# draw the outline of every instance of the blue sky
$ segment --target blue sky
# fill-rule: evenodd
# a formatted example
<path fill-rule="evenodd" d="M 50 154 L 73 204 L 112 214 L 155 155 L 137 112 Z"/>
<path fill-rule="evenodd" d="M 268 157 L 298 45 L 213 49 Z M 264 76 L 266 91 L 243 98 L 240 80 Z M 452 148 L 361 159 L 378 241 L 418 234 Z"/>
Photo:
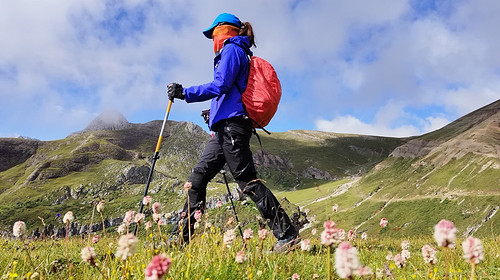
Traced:
<path fill-rule="evenodd" d="M 458 118 L 500 98 L 500 38 L 498 34 L 500 2 L 496 0 L 402 1 L 360 1 L 303 0 L 209 1 L 186 0 L 156 1 L 125 0 L 121 1 L 90 0 L 82 1 L 56 1 L 0 0 L 0 137 L 27 136 L 43 140 L 60 139 L 83 128 L 100 113 L 109 110 L 119 111 L 132 123 L 142 123 L 163 118 L 167 103 L 165 84 L 179 82 L 186 86 L 209 82 L 212 77 L 212 42 L 201 33 L 221 11 L 234 13 L 243 21 L 250 21 L 255 29 L 257 44 L 254 53 L 272 63 L 282 81 L 283 95 L 277 114 L 268 127 L 271 132 L 301 129 L 400 137 L 418 135 L 437 129 Z M 170 119 L 178 121 L 191 121 L 205 128 L 199 112 L 209 106 L 208 102 L 192 104 L 177 101 L 172 108 Z"/>

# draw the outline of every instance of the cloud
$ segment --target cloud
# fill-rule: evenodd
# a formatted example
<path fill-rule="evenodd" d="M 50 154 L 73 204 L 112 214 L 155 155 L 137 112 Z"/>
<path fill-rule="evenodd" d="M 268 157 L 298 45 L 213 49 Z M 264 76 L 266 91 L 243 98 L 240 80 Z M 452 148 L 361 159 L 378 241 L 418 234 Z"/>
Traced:
<path fill-rule="evenodd" d="M 315 122 L 316 130 L 339 133 L 354 134 L 369 135 L 393 137 L 405 137 L 421 135 L 438 129 L 450 123 L 448 119 L 441 117 L 428 117 L 424 119 L 418 119 L 419 126 L 407 124 L 406 125 L 392 126 L 382 122 L 370 123 L 364 122 L 353 116 L 349 115 L 345 115 L 334 118 L 331 121 L 320 119 Z"/>
<path fill-rule="evenodd" d="M 24 0 L 0 2 L 0 99 L 0 118 L 6 120 L 3 136 L 16 133 L 43 139 L 53 139 L 81 129 L 94 117 L 105 110 L 113 109 L 140 120 L 161 119 L 166 105 L 165 84 L 175 81 L 187 86 L 209 82 L 213 77 L 212 43 L 200 34 L 213 20 L 218 13 L 231 12 L 254 25 L 258 45 L 255 54 L 269 60 L 277 70 L 283 86 L 283 96 L 278 113 L 271 123 L 270 130 L 329 128 L 343 126 L 338 121 L 349 121 L 345 127 L 363 134 L 382 132 L 388 135 L 404 135 L 410 133 L 421 133 L 496 100 L 499 96 L 500 56 L 495 55 L 500 46 L 500 36 L 495 36 L 500 25 L 500 4 L 496 0 L 460 1 L 447 1 L 432 5 L 416 1 L 389 1 L 374 3 L 359 0 L 343 2 L 323 0 L 318 1 L 258 0 L 252 2 L 216 1 L 106 1 L 96 0 L 63 2 L 50 0 L 41 3 Z M 207 105 L 176 102 L 171 118 L 202 123 L 198 112 Z M 43 131 L 47 136 L 31 135 Z"/>

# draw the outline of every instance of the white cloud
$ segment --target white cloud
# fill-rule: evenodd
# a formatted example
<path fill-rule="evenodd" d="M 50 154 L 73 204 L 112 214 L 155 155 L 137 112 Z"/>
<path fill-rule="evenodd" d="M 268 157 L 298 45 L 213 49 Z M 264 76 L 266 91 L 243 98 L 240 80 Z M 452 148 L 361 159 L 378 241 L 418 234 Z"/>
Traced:
<path fill-rule="evenodd" d="M 274 123 L 280 123 L 278 130 L 321 127 L 333 128 L 329 123 L 364 134 L 404 135 L 410 133 L 422 133 L 498 99 L 500 95 L 500 56 L 495 54 L 500 47 L 500 37 L 496 35 L 500 20 L 500 3 L 495 0 L 461 1 L 450 3 L 446 15 L 439 12 L 416 16 L 410 1 L 389 1 L 374 3 L 359 0 L 342 2 L 325 0 L 315 1 L 257 1 L 236 3 L 230 0 L 214 1 L 184 1 L 148 2 L 133 0 L 121 1 L 38 1 L 0 1 L 0 96 L 2 100 L 0 117 L 8 120 L 5 131 L 20 127 L 46 127 L 45 131 L 56 130 L 61 119 L 67 120 L 66 131 L 80 130 L 97 114 L 107 109 L 115 109 L 129 116 L 153 110 L 163 111 L 166 103 L 164 88 L 166 83 L 177 81 L 186 86 L 208 82 L 212 79 L 212 43 L 200 34 L 220 12 L 233 12 L 245 21 L 250 21 L 255 29 L 258 47 L 254 52 L 272 62 L 282 80 L 284 96 Z M 207 105 L 188 105 L 178 102 L 172 115 L 180 120 L 198 121 L 199 110 Z"/>
<path fill-rule="evenodd" d="M 364 122 L 353 116 L 349 115 L 345 115 L 334 118 L 330 121 L 322 119 L 317 120 L 315 123 L 317 130 L 339 133 L 370 135 L 394 137 L 405 137 L 421 135 L 441 128 L 451 122 L 447 119 L 442 117 L 428 117 L 424 119 L 417 119 L 418 126 L 407 124 L 408 125 L 391 126 L 385 123 L 380 122 L 370 123 Z"/>
<path fill-rule="evenodd" d="M 323 131 L 333 132 L 340 133 L 357 134 L 370 135 L 383 136 L 400 137 L 411 136 L 420 134 L 419 129 L 414 126 L 408 125 L 401 126 L 394 128 L 388 128 L 387 126 L 380 124 L 371 124 L 363 122 L 355 117 L 350 115 L 346 115 L 335 118 L 330 121 L 324 120 L 317 120 L 315 124 L 316 124 L 316 129 Z"/>

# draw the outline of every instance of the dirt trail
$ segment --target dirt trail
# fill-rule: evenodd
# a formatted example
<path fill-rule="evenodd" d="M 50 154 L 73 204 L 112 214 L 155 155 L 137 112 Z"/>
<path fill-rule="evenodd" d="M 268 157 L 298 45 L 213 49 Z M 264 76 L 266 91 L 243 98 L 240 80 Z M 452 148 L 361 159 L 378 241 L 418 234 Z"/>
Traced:
<path fill-rule="evenodd" d="M 306 204 L 301 207 L 301 209 L 303 209 L 309 205 L 326 200 L 327 199 L 335 197 L 340 195 L 346 192 L 356 183 L 362 178 L 360 177 L 355 177 L 350 181 L 348 182 L 343 184 L 337 188 L 330 194 L 326 196 L 318 198 L 317 199 Z"/>

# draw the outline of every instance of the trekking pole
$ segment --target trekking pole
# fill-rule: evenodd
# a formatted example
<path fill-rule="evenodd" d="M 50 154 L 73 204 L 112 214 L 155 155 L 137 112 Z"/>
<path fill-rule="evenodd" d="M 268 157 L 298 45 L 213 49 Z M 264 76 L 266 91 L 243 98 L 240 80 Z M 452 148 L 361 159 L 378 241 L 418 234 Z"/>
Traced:
<path fill-rule="evenodd" d="M 160 134 L 158 138 L 157 144 L 156 147 L 155 152 L 152 158 L 152 162 L 147 181 L 143 196 L 143 197 L 140 202 L 140 206 L 139 213 L 142 213 L 144 208 L 143 201 L 145 196 L 147 195 L 149 187 L 152 177 L 154 169 L 157 159 L 159 159 L 159 151 L 163 136 L 163 133 L 166 126 L 167 121 L 173 101 L 173 99 L 170 99 L 167 108 L 165 116 L 163 122 Z M 138 234 L 137 233 L 138 228 L 138 224 L 136 224 L 135 227 L 134 231 L 134 235 Z"/>
<path fill-rule="evenodd" d="M 234 212 L 236 221 L 237 221 L 239 231 L 241 236 L 244 242 L 244 240 L 243 233 L 241 227 L 237 214 L 233 201 L 231 192 L 229 188 L 227 179 L 225 174 L 226 172 L 226 171 L 222 169 L 221 172 L 224 178 L 225 183 L 227 188 L 229 197 L 231 202 L 232 208 Z"/>

